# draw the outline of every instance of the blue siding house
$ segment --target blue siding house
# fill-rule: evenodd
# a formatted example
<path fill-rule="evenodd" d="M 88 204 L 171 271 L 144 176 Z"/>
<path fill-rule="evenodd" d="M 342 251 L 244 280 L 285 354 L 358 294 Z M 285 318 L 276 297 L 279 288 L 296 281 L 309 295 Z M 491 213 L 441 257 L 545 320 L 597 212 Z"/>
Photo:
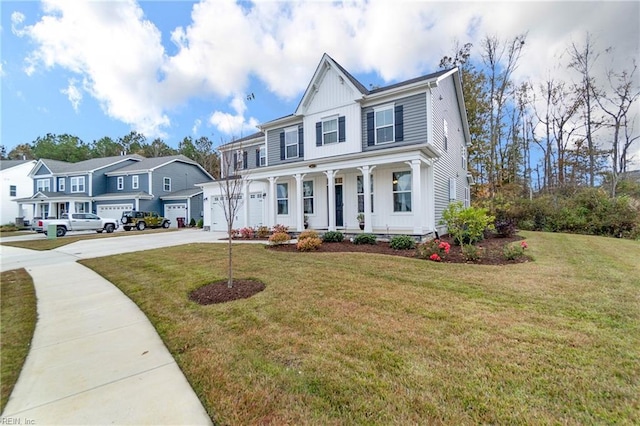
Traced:
<path fill-rule="evenodd" d="M 15 200 L 20 204 L 29 204 L 33 206 L 34 216 L 43 218 L 58 217 L 64 213 L 91 212 L 100 216 L 119 219 L 124 210 L 154 211 L 169 218 L 173 227 L 177 226 L 177 218 L 182 217 L 188 223 L 192 218 L 197 221 L 202 217 L 202 189 L 195 185 L 213 181 L 213 177 L 194 161 L 182 155 L 164 157 L 148 158 L 137 155 L 97 158 L 75 163 L 44 159 L 39 160 L 28 175 L 33 179 L 34 193 L 32 197 Z"/>

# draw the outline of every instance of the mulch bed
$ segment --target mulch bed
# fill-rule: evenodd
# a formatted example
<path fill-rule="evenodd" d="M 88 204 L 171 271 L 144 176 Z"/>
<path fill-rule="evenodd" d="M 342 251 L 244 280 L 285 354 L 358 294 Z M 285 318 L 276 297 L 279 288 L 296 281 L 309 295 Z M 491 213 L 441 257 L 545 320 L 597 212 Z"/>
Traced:
<path fill-rule="evenodd" d="M 264 290 L 265 285 L 257 281 L 235 279 L 232 288 L 228 288 L 226 280 L 218 281 L 204 286 L 190 293 L 189 299 L 202 305 L 207 305 L 227 302 L 240 299 L 248 298 Z M 467 261 L 461 253 L 461 248 L 455 245 L 451 238 L 446 237 L 439 239 L 450 244 L 450 252 L 442 259 L 442 263 L 461 263 L 491 265 L 504 265 L 527 262 L 531 260 L 526 255 L 518 259 L 512 260 L 506 260 L 503 255 L 503 248 L 510 243 L 523 240 L 523 237 L 516 236 L 507 238 L 489 237 L 476 245 L 482 249 L 482 257 L 476 261 Z M 348 252 L 371 253 L 416 258 L 416 250 L 393 250 L 387 242 L 379 242 L 374 245 L 357 245 L 347 241 L 337 243 L 323 243 L 315 253 L 327 253 Z M 270 250 L 284 252 L 298 252 L 295 244 L 285 244 L 283 245 L 270 245 L 265 247 Z"/>
<path fill-rule="evenodd" d="M 522 237 L 517 236 L 502 238 L 492 236 L 480 242 L 477 246 L 482 249 L 482 254 L 479 260 L 475 261 L 467 261 L 462 254 L 460 246 L 456 246 L 451 238 L 445 236 L 439 240 L 447 242 L 451 245 L 449 254 L 442 259 L 442 263 L 461 263 L 491 265 L 504 265 L 527 262 L 531 260 L 526 255 L 518 259 L 512 260 L 505 259 L 503 255 L 503 248 L 510 243 L 523 240 Z M 357 245 L 345 240 L 339 243 L 323 243 L 316 252 L 327 252 L 331 253 L 340 252 L 353 252 L 370 253 L 409 257 L 413 258 L 417 256 L 415 250 L 395 250 L 391 248 L 387 242 L 379 242 L 374 245 L 366 245 L 368 244 Z M 269 250 L 289 252 L 298 252 L 295 244 L 280 245 L 266 246 Z"/>

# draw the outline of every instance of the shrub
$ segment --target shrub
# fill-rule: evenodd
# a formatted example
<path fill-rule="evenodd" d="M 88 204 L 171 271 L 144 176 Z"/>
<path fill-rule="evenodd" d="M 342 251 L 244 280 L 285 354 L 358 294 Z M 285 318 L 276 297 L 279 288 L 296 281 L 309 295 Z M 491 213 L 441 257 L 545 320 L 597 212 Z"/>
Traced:
<path fill-rule="evenodd" d="M 322 240 L 316 236 L 317 237 L 312 237 L 308 236 L 308 237 L 302 239 L 298 241 L 297 246 L 297 250 L 305 252 L 317 250 L 322 244 Z"/>
<path fill-rule="evenodd" d="M 353 243 L 356 244 L 366 244 L 375 245 L 376 243 L 376 236 L 372 234 L 362 233 L 364 234 L 358 234 L 355 238 L 354 236 Z"/>
<path fill-rule="evenodd" d="M 299 241 L 306 239 L 314 238 L 318 238 L 319 239 L 317 232 L 312 230 L 306 230 L 308 231 L 304 231 L 299 235 L 298 240 Z"/>
<path fill-rule="evenodd" d="M 200 218 L 197 222 L 196 226 L 199 228 L 203 228 L 203 223 L 204 223 L 202 218 Z"/>
<path fill-rule="evenodd" d="M 417 251 L 416 256 L 425 259 L 429 259 L 435 261 L 441 261 L 449 253 L 450 249 L 449 243 L 441 241 L 438 239 L 433 239 L 417 246 Z"/>
<path fill-rule="evenodd" d="M 471 207 L 465 208 L 461 202 L 452 203 L 443 211 L 441 223 L 446 224 L 449 233 L 458 245 L 469 244 L 475 244 L 483 238 L 485 229 L 493 229 L 493 225 L 494 217 L 487 214 L 487 209 Z"/>
<path fill-rule="evenodd" d="M 190 227 L 195 227 L 196 223 L 195 219 L 193 218 L 191 218 L 189 224 Z"/>
<path fill-rule="evenodd" d="M 414 249 L 416 245 L 415 241 L 412 237 L 405 235 L 398 235 L 393 237 L 390 241 L 390 247 L 395 250 L 407 250 Z"/>
<path fill-rule="evenodd" d="M 249 227 L 244 227 L 239 230 L 240 237 L 246 239 L 250 239 L 254 238 L 255 232 L 253 228 Z"/>
<path fill-rule="evenodd" d="M 288 226 L 283 225 L 279 224 L 275 224 L 273 228 L 273 233 L 287 233 L 289 229 Z"/>
<path fill-rule="evenodd" d="M 269 237 L 269 242 L 274 245 L 278 245 L 285 244 L 289 242 L 290 238 L 289 234 L 285 232 L 276 232 Z"/>
<path fill-rule="evenodd" d="M 257 238 L 268 238 L 270 234 L 271 233 L 269 228 L 266 226 L 259 226 L 256 231 L 256 234 Z"/>
<path fill-rule="evenodd" d="M 506 260 L 515 260 L 523 256 L 524 256 L 524 252 L 528 247 L 526 241 L 520 241 L 522 242 L 517 242 L 509 244 L 503 248 L 503 254 Z"/>
<path fill-rule="evenodd" d="M 230 237 L 231 239 L 235 239 L 238 238 L 239 234 L 239 230 L 237 229 L 232 229 L 231 232 Z"/>
<path fill-rule="evenodd" d="M 512 237 L 516 232 L 516 223 L 514 219 L 505 217 L 495 219 L 494 225 L 496 233 L 499 237 Z"/>
<path fill-rule="evenodd" d="M 341 232 L 337 231 L 329 231 L 323 234 L 322 238 L 323 242 L 341 242 L 344 240 L 344 236 Z"/>
<path fill-rule="evenodd" d="M 476 261 L 480 259 L 481 255 L 482 249 L 478 247 L 471 244 L 466 244 L 461 247 L 461 251 L 464 258 L 468 261 Z"/>

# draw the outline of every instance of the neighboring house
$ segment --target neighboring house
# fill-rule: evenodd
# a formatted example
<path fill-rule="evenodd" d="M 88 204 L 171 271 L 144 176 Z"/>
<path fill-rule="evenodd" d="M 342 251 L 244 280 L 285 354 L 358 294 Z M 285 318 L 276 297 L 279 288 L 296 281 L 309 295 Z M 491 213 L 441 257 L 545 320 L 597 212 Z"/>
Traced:
<path fill-rule="evenodd" d="M 442 211 L 453 201 L 460 201 L 469 206 L 471 177 L 467 164 L 467 147 L 470 142 L 459 69 L 446 70 L 385 87 L 368 90 L 326 53 L 322 58 L 294 114 L 262 124 L 258 133 L 222 146 L 220 150 L 223 161 L 232 165 L 224 177 L 242 176 L 245 182 L 241 196 L 244 201 L 234 227 L 283 224 L 295 231 L 303 231 L 305 216 L 311 229 L 358 231 L 358 214 L 364 214 L 365 231 L 381 234 L 402 233 L 422 236 L 446 230 L 439 223 Z M 202 184 L 205 192 L 204 223 L 212 230 L 226 230 L 219 183 Z"/>
<path fill-rule="evenodd" d="M 33 214 L 32 209 L 19 207 L 15 200 L 33 195 L 33 183 L 28 174 L 36 163 L 36 160 L 0 160 L 1 201 L 0 218 L 0 225 L 15 223 L 17 218 L 28 221 L 33 220 Z"/>
<path fill-rule="evenodd" d="M 202 190 L 196 184 L 212 181 L 213 177 L 206 172 L 199 164 L 182 155 L 163 157 L 147 158 L 137 155 L 128 155 L 113 157 L 99 158 L 73 163 L 44 159 L 39 160 L 30 173 L 34 193 L 32 197 L 19 199 L 18 204 L 32 204 L 35 217 L 59 217 L 63 213 L 91 212 L 103 217 L 119 219 L 124 210 L 155 211 L 171 219 L 172 227 L 177 226 L 177 217 L 183 217 L 187 223 L 193 218 L 198 221 L 202 215 Z"/>

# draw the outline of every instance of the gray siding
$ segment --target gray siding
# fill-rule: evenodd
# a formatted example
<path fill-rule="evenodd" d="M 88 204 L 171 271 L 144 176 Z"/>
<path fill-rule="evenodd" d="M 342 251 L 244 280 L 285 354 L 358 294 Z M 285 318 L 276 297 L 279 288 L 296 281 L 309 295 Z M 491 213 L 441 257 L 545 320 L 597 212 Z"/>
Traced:
<path fill-rule="evenodd" d="M 433 90 L 434 117 L 433 130 L 434 144 L 443 151 L 443 156 L 434 164 L 435 196 L 435 216 L 436 226 L 440 226 L 439 223 L 442 217 L 442 211 L 450 204 L 449 193 L 449 179 L 453 177 L 456 181 L 456 201 L 464 202 L 465 189 L 468 185 L 466 176 L 468 171 L 462 168 L 462 148 L 465 144 L 462 120 L 459 110 L 456 97 L 456 90 L 452 76 L 440 82 L 439 86 Z M 444 145 L 444 122 L 445 118 L 448 125 L 448 141 L 446 151 Z M 439 99 L 441 94 L 443 100 Z"/>
<path fill-rule="evenodd" d="M 116 180 L 113 180 L 113 188 L 111 185 L 111 179 L 104 174 L 115 171 L 132 164 L 136 162 L 135 160 L 131 159 L 132 160 L 123 161 L 95 171 L 93 175 L 92 192 L 94 196 L 110 192 L 116 192 Z"/>
<path fill-rule="evenodd" d="M 365 107 L 362 112 L 362 143 L 363 151 L 370 151 L 395 147 L 400 146 L 418 144 L 423 144 L 427 142 L 426 93 L 421 93 L 415 95 L 403 98 L 393 101 L 395 106 L 403 105 L 404 137 L 403 141 L 387 143 L 371 146 L 367 146 L 367 113 L 373 111 L 376 106 Z M 386 104 L 390 102 L 385 102 L 380 105 Z"/>
<path fill-rule="evenodd" d="M 267 164 L 270 166 L 282 164 L 296 163 L 297 162 L 303 161 L 303 157 L 281 160 L 280 147 L 280 135 L 284 130 L 285 128 L 280 128 L 276 129 L 267 131 Z M 298 124 L 298 129 L 302 128 L 302 124 Z M 292 126 L 287 126 L 287 128 L 295 126 L 296 125 L 290 125 Z"/>
<path fill-rule="evenodd" d="M 248 170 L 256 169 L 256 158 L 258 155 L 256 151 L 261 146 L 263 146 L 263 143 L 246 146 L 244 146 L 240 149 L 236 150 L 227 151 L 223 153 L 224 157 L 223 165 L 225 164 L 229 164 L 229 174 L 232 175 L 236 174 L 237 171 Z M 247 152 L 247 167 L 245 168 L 243 167 L 236 169 L 236 163 L 234 163 L 234 154 L 238 153 L 241 156 L 240 152 Z"/>
<path fill-rule="evenodd" d="M 154 197 L 160 197 L 176 191 L 194 188 L 195 184 L 210 181 L 210 178 L 196 166 L 185 163 L 177 162 L 172 162 L 152 172 L 152 189 Z M 164 191 L 163 182 L 165 177 L 171 178 L 171 192 Z"/>

